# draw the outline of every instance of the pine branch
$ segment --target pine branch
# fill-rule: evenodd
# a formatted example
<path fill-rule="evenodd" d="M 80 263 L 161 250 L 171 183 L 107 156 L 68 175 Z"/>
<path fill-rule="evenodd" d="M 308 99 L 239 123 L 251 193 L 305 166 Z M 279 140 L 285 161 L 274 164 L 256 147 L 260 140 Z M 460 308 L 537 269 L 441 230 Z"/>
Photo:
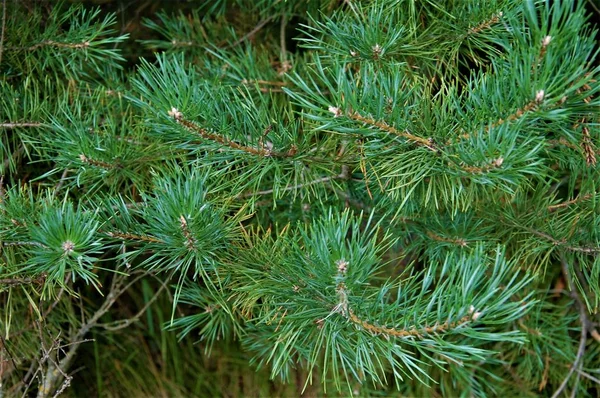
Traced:
<path fill-rule="evenodd" d="M 90 46 L 90 42 L 86 41 L 79 43 L 68 43 L 58 42 L 51 40 L 47 40 L 26 48 L 29 51 L 33 51 L 41 47 L 49 46 L 59 48 L 80 49 L 87 48 Z"/>
<path fill-rule="evenodd" d="M 279 15 L 272 15 L 260 21 L 251 31 L 250 31 L 235 42 L 231 44 L 224 47 L 224 49 L 235 47 L 247 40 L 251 38 L 257 33 L 269 22 L 277 17 Z"/>
<path fill-rule="evenodd" d="M 383 121 L 378 121 L 371 118 L 360 115 L 358 112 L 349 112 L 344 115 L 351 119 L 379 129 L 386 132 L 406 139 L 420 146 L 423 146 L 436 153 L 439 151 L 431 138 L 426 139 L 414 135 L 408 131 L 400 131 Z M 330 107 L 330 110 L 336 118 L 343 114 L 340 108 Z"/>
<path fill-rule="evenodd" d="M 196 125 L 196 124 L 183 118 L 183 115 L 176 108 L 172 108 L 169 112 L 170 116 L 174 117 L 178 124 L 184 126 L 187 130 L 195 133 L 204 139 L 215 142 L 224 146 L 226 146 L 232 149 L 239 150 L 254 155 L 265 157 L 291 157 L 296 154 L 296 150 L 295 146 L 286 152 L 276 152 L 266 146 L 263 146 L 259 148 L 243 145 L 220 135 L 216 134 Z"/>
<path fill-rule="evenodd" d="M 501 118 L 492 124 L 485 127 L 483 131 L 488 134 L 490 130 L 497 128 L 508 122 L 513 122 L 518 120 L 528 113 L 536 110 L 538 106 L 542 103 L 545 96 L 544 90 L 539 90 L 536 94 L 535 99 L 529 102 L 525 105 L 517 110 L 506 118 Z M 477 137 L 478 133 L 476 131 L 471 133 L 466 133 L 458 136 L 457 139 L 466 139 L 473 138 Z"/>
<path fill-rule="evenodd" d="M 104 233 L 111 237 L 125 240 L 136 241 L 155 243 L 164 243 L 164 241 L 154 237 L 141 235 L 137 235 L 129 233 L 114 231 L 109 231 Z"/>
<path fill-rule="evenodd" d="M 90 164 L 90 165 L 108 170 L 116 168 L 118 168 L 118 166 L 103 161 L 97 160 L 90 158 L 83 154 L 80 154 L 79 157 L 80 161 L 84 163 Z"/>
<path fill-rule="evenodd" d="M 45 283 L 47 275 L 42 274 L 34 278 L 16 278 L 0 279 L 0 285 L 5 285 L 12 286 L 17 285 L 32 284 L 41 285 Z"/>
<path fill-rule="evenodd" d="M 557 204 L 548 206 L 548 211 L 550 211 L 551 212 L 561 208 L 565 208 L 573 204 L 588 200 L 594 196 L 594 194 L 588 193 L 572 200 Z"/>
<path fill-rule="evenodd" d="M 346 166 L 342 166 L 342 173 L 334 176 L 323 177 L 318 179 L 294 185 L 284 187 L 277 192 L 281 192 L 294 191 L 308 186 L 330 182 L 334 180 L 346 180 L 350 177 L 348 167 Z M 274 193 L 276 189 L 269 189 L 267 190 L 246 193 L 240 196 L 243 197 L 250 197 L 260 195 L 266 195 Z"/>
<path fill-rule="evenodd" d="M 489 29 L 492 26 L 498 23 L 504 14 L 502 12 L 498 12 L 498 13 L 491 16 L 490 19 L 483 21 L 477 25 L 470 28 L 469 28 L 468 32 L 464 35 L 463 39 L 471 35 L 474 35 L 481 32 L 481 31 Z"/>

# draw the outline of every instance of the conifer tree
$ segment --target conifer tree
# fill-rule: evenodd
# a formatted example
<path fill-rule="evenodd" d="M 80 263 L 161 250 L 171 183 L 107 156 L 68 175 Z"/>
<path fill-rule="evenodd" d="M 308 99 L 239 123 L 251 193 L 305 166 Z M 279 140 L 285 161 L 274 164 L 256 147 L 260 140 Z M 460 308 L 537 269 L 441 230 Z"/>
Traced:
<path fill-rule="evenodd" d="M 596 396 L 600 379 L 600 226 L 599 121 L 597 33 L 590 21 L 595 3 L 570 0 L 415 1 L 411 0 L 203 1 L 161 4 L 167 8 L 128 24 L 125 9 L 66 3 L 2 0 L 0 35 L 0 396 L 158 395 L 173 396 L 241 395 L 476 396 Z"/>

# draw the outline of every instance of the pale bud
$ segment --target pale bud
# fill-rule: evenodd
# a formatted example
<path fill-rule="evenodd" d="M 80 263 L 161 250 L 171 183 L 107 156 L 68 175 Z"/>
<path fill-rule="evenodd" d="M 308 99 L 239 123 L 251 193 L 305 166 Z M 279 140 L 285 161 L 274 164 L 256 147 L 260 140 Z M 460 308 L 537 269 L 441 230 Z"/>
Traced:
<path fill-rule="evenodd" d="M 377 57 L 381 54 L 382 50 L 382 47 L 378 44 L 376 44 L 372 49 L 374 56 Z"/>
<path fill-rule="evenodd" d="M 328 109 L 330 112 L 334 114 L 334 117 L 338 117 L 342 115 L 342 113 L 340 109 L 336 107 L 330 106 Z"/>
<path fill-rule="evenodd" d="M 541 103 L 544 99 L 545 94 L 544 90 L 539 90 L 536 94 L 535 100 L 537 103 Z"/>
<path fill-rule="evenodd" d="M 183 115 L 177 108 L 173 107 L 172 107 L 170 111 L 168 111 L 168 115 L 172 117 L 177 120 L 180 120 L 183 116 Z"/>
<path fill-rule="evenodd" d="M 542 45 L 543 47 L 547 47 L 549 44 L 552 38 L 552 37 L 548 35 L 549 36 L 545 36 L 542 40 Z"/>
<path fill-rule="evenodd" d="M 349 264 L 346 260 L 342 259 L 339 260 L 335 262 L 338 267 L 338 272 L 344 274 L 347 272 L 347 268 Z"/>

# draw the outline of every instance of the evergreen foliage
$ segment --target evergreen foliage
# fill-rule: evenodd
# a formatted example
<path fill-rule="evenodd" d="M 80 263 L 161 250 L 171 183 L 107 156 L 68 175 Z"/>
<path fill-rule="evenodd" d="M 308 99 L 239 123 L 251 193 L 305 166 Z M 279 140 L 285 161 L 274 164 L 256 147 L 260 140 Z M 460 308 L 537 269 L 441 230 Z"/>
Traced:
<path fill-rule="evenodd" d="M 426 396 L 598 396 L 600 380 L 600 268 L 599 77 L 597 32 L 589 21 L 594 4 L 569 0 L 414 1 L 410 0 L 210 1 L 164 3 L 164 10 L 127 23 L 124 3 L 114 12 L 87 4 L 3 0 L 0 55 L 0 396 L 39 395 L 289 396 L 293 395 Z M 146 32 L 132 42 L 126 30 Z"/>

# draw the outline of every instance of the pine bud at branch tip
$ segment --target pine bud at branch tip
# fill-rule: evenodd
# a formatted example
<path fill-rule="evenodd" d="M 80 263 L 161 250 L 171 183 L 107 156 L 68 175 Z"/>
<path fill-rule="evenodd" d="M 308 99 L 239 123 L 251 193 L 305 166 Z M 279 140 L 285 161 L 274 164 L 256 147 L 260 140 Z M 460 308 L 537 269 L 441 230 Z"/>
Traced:
<path fill-rule="evenodd" d="M 544 99 L 545 94 L 544 90 L 539 90 L 536 94 L 535 100 L 537 103 L 541 103 Z"/>
<path fill-rule="evenodd" d="M 65 254 L 69 254 L 73 252 L 75 247 L 75 245 L 72 241 L 68 240 L 64 242 L 63 242 L 61 246 Z"/>
<path fill-rule="evenodd" d="M 376 44 L 372 49 L 374 58 L 376 58 L 376 59 L 381 55 L 382 51 L 382 47 L 378 44 Z"/>
<path fill-rule="evenodd" d="M 342 113 L 340 109 L 336 107 L 331 106 L 327 109 L 332 113 L 333 113 L 335 118 L 336 118 L 342 115 Z"/>
<path fill-rule="evenodd" d="M 481 312 L 475 311 L 475 309 L 473 305 L 471 305 L 469 309 L 469 315 L 470 315 L 472 320 L 475 321 L 483 314 Z"/>
<path fill-rule="evenodd" d="M 545 36 L 542 40 L 542 45 L 543 47 L 547 47 L 549 44 L 552 38 L 552 37 L 548 35 L 549 36 Z"/>
<path fill-rule="evenodd" d="M 501 157 L 498 158 L 493 161 L 493 165 L 497 167 L 500 167 L 503 163 L 504 159 Z"/>
<path fill-rule="evenodd" d="M 87 162 L 88 160 L 88 159 L 84 154 L 80 154 L 79 157 L 79 159 L 83 162 Z"/>
<path fill-rule="evenodd" d="M 173 107 L 172 107 L 170 111 L 168 111 L 168 115 L 172 117 L 176 120 L 180 120 L 183 116 L 183 115 L 177 108 Z"/>
<path fill-rule="evenodd" d="M 346 274 L 349 263 L 345 260 L 343 259 L 339 259 L 341 260 L 336 261 L 337 268 L 339 273 L 344 274 Z"/>

